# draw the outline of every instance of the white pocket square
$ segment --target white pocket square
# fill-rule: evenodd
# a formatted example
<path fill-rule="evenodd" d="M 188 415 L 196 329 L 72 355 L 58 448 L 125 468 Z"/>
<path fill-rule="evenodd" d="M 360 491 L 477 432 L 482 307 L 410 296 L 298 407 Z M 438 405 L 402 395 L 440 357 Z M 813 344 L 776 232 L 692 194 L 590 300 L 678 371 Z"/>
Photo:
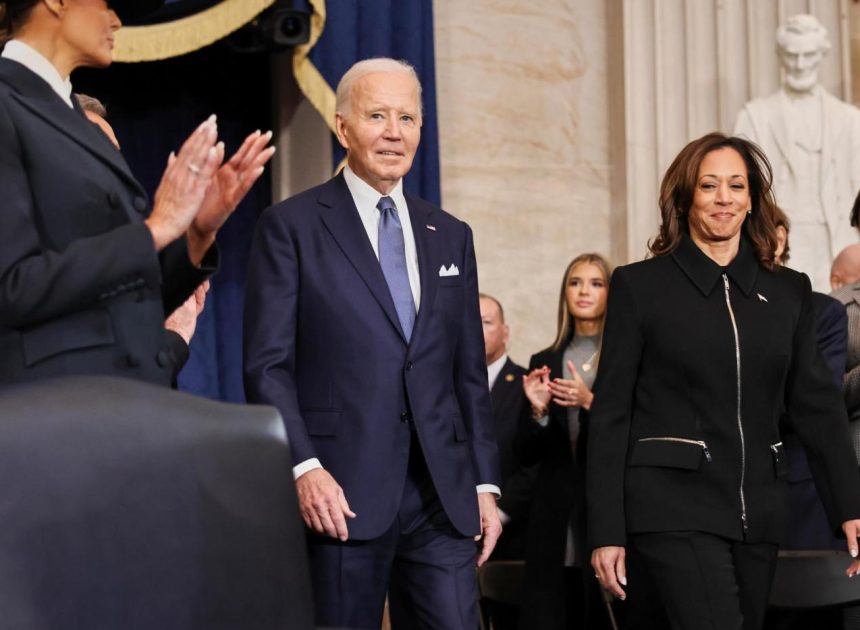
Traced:
<path fill-rule="evenodd" d="M 456 265 L 452 263 L 448 269 L 443 264 L 439 271 L 439 277 L 443 277 L 458 276 L 459 274 L 459 270 Z"/>

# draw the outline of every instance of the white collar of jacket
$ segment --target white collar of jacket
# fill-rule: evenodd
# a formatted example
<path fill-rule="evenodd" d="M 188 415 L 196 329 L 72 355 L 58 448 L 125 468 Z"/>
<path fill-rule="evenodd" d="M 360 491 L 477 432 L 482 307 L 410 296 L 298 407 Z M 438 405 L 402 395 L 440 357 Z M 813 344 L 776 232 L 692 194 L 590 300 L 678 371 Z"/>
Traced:
<path fill-rule="evenodd" d="M 701 292 L 705 296 L 709 295 L 717 285 L 723 273 L 723 268 L 701 251 L 688 235 L 684 234 L 679 244 L 670 255 Z M 746 296 L 750 295 L 753 289 L 760 266 L 752 244 L 746 236 L 742 235 L 738 253 L 725 270 L 729 277 Z"/>
<path fill-rule="evenodd" d="M 69 107 L 73 107 L 71 99 L 72 87 L 71 81 L 67 78 L 63 79 L 53 64 L 36 50 L 24 42 L 13 39 L 6 43 L 2 53 L 2 57 L 18 62 L 45 81 L 52 89 Z"/>

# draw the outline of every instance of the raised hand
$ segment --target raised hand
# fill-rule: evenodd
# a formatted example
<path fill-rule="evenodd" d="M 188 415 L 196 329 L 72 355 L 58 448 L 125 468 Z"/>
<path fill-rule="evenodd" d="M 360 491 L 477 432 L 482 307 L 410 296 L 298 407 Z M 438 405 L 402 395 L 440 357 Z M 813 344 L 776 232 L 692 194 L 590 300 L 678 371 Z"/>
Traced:
<path fill-rule="evenodd" d="M 549 387 L 550 379 L 550 368 L 543 366 L 544 367 L 534 369 L 523 377 L 523 388 L 526 396 L 532 405 L 533 415 L 540 416 L 544 415 L 552 397 Z"/>
<path fill-rule="evenodd" d="M 215 235 L 253 185 L 264 171 L 264 167 L 275 152 L 275 147 L 267 146 L 272 137 L 271 131 L 264 133 L 257 130 L 247 137 L 234 155 L 218 168 L 207 191 L 199 212 L 189 228 L 189 252 L 193 261 L 197 255 L 201 258 L 215 239 Z M 219 142 L 216 146 L 218 164 L 222 163 L 224 156 L 224 144 Z"/>
<path fill-rule="evenodd" d="M 197 128 L 184 143 L 178 154 L 169 156 L 168 163 L 158 188 L 155 193 L 152 214 L 144 221 L 152 234 L 155 247 L 158 252 L 186 232 L 200 209 L 213 175 L 220 164 L 220 160 L 215 144 L 217 140 L 217 123 L 213 114 Z"/>
<path fill-rule="evenodd" d="M 572 375 L 571 379 L 555 378 L 549 384 L 549 388 L 555 403 L 561 406 L 568 407 L 579 406 L 585 409 L 590 409 L 593 398 L 593 394 L 584 381 L 572 362 L 568 359 L 567 366 Z"/>

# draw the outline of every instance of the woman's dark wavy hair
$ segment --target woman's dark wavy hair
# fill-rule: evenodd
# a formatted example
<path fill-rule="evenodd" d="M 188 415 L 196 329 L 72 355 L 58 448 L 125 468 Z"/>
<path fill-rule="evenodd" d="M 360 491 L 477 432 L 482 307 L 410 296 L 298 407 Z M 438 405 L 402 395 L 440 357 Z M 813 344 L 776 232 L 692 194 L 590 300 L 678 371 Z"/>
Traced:
<path fill-rule="evenodd" d="M 673 251 L 679 244 L 683 234 L 689 234 L 688 218 L 697 184 L 700 166 L 705 156 L 712 151 L 731 147 L 741 156 L 746 164 L 752 212 L 743 223 L 742 230 L 751 241 L 760 264 L 771 271 L 779 266 L 774 256 L 777 244 L 776 231 L 779 212 L 772 190 L 772 169 L 764 153 L 755 143 L 743 138 L 713 132 L 691 142 L 684 147 L 666 171 L 660 188 L 659 205 L 662 222 L 657 235 L 648 245 L 650 252 L 655 256 L 665 255 Z"/>
<path fill-rule="evenodd" d="M 7 2 L 0 2 L 0 49 L 10 39 L 14 36 L 29 17 L 34 7 L 38 4 L 40 0 L 20 0 L 11 3 Z"/>

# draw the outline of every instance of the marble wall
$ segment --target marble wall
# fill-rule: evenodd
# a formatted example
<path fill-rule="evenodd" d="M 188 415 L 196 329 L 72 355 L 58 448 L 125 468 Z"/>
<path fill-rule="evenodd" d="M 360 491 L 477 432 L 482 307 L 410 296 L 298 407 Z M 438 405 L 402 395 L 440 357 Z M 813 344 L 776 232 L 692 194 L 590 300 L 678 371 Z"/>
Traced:
<path fill-rule="evenodd" d="M 606 34 L 606 10 L 603 1 L 546 0 L 536 3 L 517 0 L 435 0 L 437 82 L 443 203 L 445 209 L 469 223 L 474 229 L 481 290 L 500 298 L 512 329 L 511 355 L 521 363 L 527 362 L 530 354 L 548 345 L 554 337 L 559 286 L 564 268 L 573 257 L 587 250 L 610 254 L 610 172 Z"/>

